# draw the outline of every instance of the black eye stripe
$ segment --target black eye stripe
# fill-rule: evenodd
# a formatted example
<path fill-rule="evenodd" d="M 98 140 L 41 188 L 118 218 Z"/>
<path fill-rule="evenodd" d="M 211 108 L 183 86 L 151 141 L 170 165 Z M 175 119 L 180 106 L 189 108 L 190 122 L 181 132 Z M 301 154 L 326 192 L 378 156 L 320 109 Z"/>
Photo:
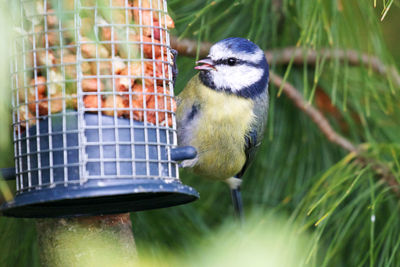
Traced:
<path fill-rule="evenodd" d="M 245 61 L 236 58 L 236 61 L 235 66 L 240 65 L 245 65 L 249 66 L 258 67 L 258 64 L 256 63 Z M 214 65 L 227 65 L 229 66 L 228 62 L 228 58 L 224 59 L 221 59 L 214 61 Z"/>
<path fill-rule="evenodd" d="M 215 63 L 215 65 L 229 65 L 228 63 L 228 59 L 230 58 L 226 58 L 224 59 L 220 59 L 216 61 L 214 61 Z M 235 65 L 244 64 L 245 62 L 241 60 L 236 58 L 236 60 Z"/>

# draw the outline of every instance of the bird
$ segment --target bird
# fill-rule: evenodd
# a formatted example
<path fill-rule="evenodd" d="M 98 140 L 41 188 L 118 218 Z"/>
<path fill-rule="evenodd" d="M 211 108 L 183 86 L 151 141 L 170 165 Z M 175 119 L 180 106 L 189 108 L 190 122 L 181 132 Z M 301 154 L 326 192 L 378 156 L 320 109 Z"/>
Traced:
<path fill-rule="evenodd" d="M 240 189 L 243 175 L 252 161 L 256 152 L 262 141 L 268 115 L 269 99 L 268 87 L 269 73 L 269 67 L 263 51 L 255 44 L 249 40 L 238 37 L 230 37 L 217 42 L 211 46 L 208 56 L 203 59 L 197 61 L 195 69 L 200 71 L 193 76 L 182 91 L 176 98 L 177 107 L 176 113 L 178 145 L 193 146 L 198 152 L 194 159 L 181 162 L 181 167 L 190 168 L 197 174 L 203 177 L 218 181 L 224 181 L 229 185 L 235 213 L 237 217 L 243 220 L 243 207 Z"/>

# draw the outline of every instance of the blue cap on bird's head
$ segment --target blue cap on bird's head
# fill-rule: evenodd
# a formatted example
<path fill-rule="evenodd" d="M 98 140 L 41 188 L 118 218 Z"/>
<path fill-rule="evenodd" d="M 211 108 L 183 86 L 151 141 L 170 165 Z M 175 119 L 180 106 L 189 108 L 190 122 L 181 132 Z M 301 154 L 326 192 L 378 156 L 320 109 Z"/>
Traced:
<path fill-rule="evenodd" d="M 194 68 L 200 70 L 200 78 L 203 84 L 215 90 L 230 93 L 247 98 L 253 98 L 258 96 L 267 90 L 268 79 L 269 77 L 268 65 L 263 51 L 255 44 L 247 39 L 236 37 L 232 37 L 220 41 L 214 44 L 210 49 L 208 57 L 195 63 L 200 64 Z"/>
<path fill-rule="evenodd" d="M 250 40 L 238 37 L 232 37 L 221 40 L 214 45 L 220 45 L 225 47 L 235 52 L 240 53 L 244 52 L 249 53 L 255 53 L 260 50 L 261 50 L 257 45 L 250 41 Z"/>

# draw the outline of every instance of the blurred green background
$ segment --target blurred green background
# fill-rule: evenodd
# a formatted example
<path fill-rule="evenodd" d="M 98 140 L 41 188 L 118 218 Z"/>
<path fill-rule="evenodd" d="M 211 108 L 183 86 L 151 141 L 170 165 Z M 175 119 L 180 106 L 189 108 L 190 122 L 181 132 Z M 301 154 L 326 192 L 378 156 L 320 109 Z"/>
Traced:
<path fill-rule="evenodd" d="M 398 67 L 400 66 L 400 50 L 399 46 L 400 38 L 400 7 L 394 4 L 386 18 L 380 23 L 383 34 L 384 39 Z"/>

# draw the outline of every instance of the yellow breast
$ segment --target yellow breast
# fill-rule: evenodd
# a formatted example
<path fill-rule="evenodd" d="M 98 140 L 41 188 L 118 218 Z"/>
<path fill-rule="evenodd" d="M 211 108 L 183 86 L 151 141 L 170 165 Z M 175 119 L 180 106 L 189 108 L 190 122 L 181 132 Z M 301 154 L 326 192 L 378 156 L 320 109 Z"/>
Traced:
<path fill-rule="evenodd" d="M 244 151 L 245 141 L 245 135 L 249 132 L 254 116 L 253 111 L 253 101 L 230 94 L 213 90 L 203 85 L 196 75 L 185 90 L 189 90 L 192 92 L 183 92 L 191 95 L 200 106 L 200 111 L 192 132 L 191 145 L 197 148 L 199 160 L 194 168 L 195 172 L 213 179 L 225 179 L 233 176 L 241 170 L 245 162 L 246 158 Z"/>

